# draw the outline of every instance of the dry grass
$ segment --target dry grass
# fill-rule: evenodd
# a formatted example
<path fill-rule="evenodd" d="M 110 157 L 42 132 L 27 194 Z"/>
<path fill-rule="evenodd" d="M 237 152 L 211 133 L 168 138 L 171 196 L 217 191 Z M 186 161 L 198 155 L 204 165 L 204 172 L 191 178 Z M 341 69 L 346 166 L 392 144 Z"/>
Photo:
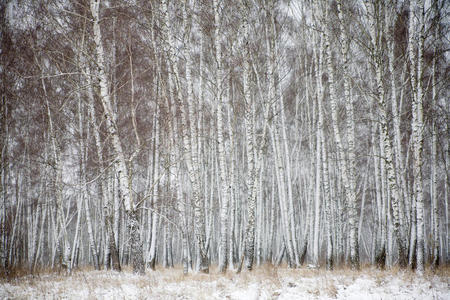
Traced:
<path fill-rule="evenodd" d="M 336 286 L 334 282 L 335 281 L 329 280 L 326 283 L 325 288 L 326 294 L 331 298 L 336 298 L 338 293 L 337 287 Z"/>
<path fill-rule="evenodd" d="M 209 274 L 191 272 L 184 276 L 180 265 L 168 270 L 158 266 L 155 271 L 148 270 L 145 276 L 134 275 L 130 267 L 125 267 L 122 272 L 106 271 L 96 271 L 91 267 L 84 267 L 73 271 L 71 275 L 60 273 L 47 269 L 43 269 L 31 275 L 24 271 L 17 271 L 17 277 L 8 279 L 4 278 L 0 280 L 0 297 L 14 297 L 17 291 L 22 291 L 18 298 L 50 298 L 54 295 L 70 295 L 75 292 L 80 293 L 79 299 L 107 298 L 111 295 L 121 295 L 125 298 L 143 299 L 147 298 L 188 299 L 213 299 L 238 298 L 247 290 L 252 289 L 254 293 L 253 298 L 276 298 L 286 292 L 308 298 L 321 297 L 331 299 L 342 298 L 347 288 L 355 284 L 359 280 L 369 288 L 376 290 L 384 290 L 385 286 L 389 286 L 394 279 L 405 287 L 405 290 L 413 290 L 414 286 L 419 282 L 425 290 L 433 290 L 449 284 L 450 267 L 446 266 L 433 271 L 427 270 L 420 280 L 418 275 L 410 270 L 403 270 L 395 267 L 388 270 L 382 271 L 370 266 L 365 266 L 358 272 L 346 267 L 337 268 L 332 271 L 328 271 L 324 268 L 312 269 L 305 268 L 291 269 L 284 267 L 276 267 L 270 264 L 264 264 L 251 271 L 244 270 L 238 275 L 233 269 L 221 274 L 216 267 L 212 267 Z M 2 294 L 2 287 L 6 289 L 7 295 Z"/>
<path fill-rule="evenodd" d="M 362 266 L 360 270 L 353 270 L 347 266 L 342 266 L 336 267 L 331 271 L 326 270 L 324 266 L 316 269 L 304 268 L 288 268 L 284 266 L 277 267 L 269 263 L 265 263 L 251 271 L 244 269 L 240 274 L 236 274 L 234 270 L 227 270 L 225 274 L 219 273 L 217 266 L 211 266 L 209 275 L 190 271 L 187 275 L 183 274 L 181 266 L 177 265 L 173 268 L 168 269 L 158 265 L 154 271 L 148 270 L 144 278 L 148 277 L 149 274 L 153 274 L 163 278 L 167 281 L 173 282 L 194 281 L 210 282 L 222 278 L 230 280 L 238 278 L 242 281 L 247 281 L 251 278 L 255 279 L 265 279 L 279 284 L 279 271 L 282 270 L 283 275 L 307 278 L 313 278 L 319 276 L 324 276 L 330 274 L 355 278 L 364 274 L 372 277 L 383 278 L 388 275 L 399 276 L 406 280 L 417 277 L 415 270 L 405 269 L 401 269 L 397 265 L 385 270 L 380 270 L 373 266 L 369 265 Z M 83 266 L 73 270 L 70 276 L 64 270 L 52 269 L 48 267 L 44 268 L 37 268 L 31 273 L 28 268 L 15 268 L 10 270 L 7 277 L 4 272 L 0 273 L 0 282 L 4 282 L 14 280 L 22 280 L 25 278 L 30 278 L 39 279 L 46 276 L 52 277 L 52 280 L 60 281 L 64 281 L 66 277 L 82 276 L 82 274 L 95 271 L 92 266 Z M 444 278 L 450 278 L 450 265 L 445 265 L 434 270 L 427 268 L 422 276 L 429 278 L 436 276 Z M 132 273 L 132 269 L 129 265 L 122 267 L 123 273 Z"/>

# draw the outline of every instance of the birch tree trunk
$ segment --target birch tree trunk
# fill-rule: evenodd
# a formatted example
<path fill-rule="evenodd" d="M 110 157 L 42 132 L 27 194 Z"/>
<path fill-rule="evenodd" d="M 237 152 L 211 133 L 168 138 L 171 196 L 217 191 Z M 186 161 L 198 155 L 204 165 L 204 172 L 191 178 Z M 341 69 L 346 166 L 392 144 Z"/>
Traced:
<path fill-rule="evenodd" d="M 410 32 L 409 56 L 412 66 L 417 65 L 417 76 L 415 67 L 411 67 L 411 83 L 413 91 L 412 108 L 412 128 L 413 142 L 414 162 L 413 166 L 414 182 L 414 193 L 416 202 L 417 220 L 417 270 L 419 274 L 423 274 L 424 268 L 424 212 L 422 172 L 423 133 L 423 82 L 422 78 L 423 66 L 423 51 L 425 36 L 424 14 L 425 14 L 423 0 L 410 1 Z M 414 23 L 416 16 L 418 20 L 419 37 L 415 34 L 416 30 Z M 417 44 L 417 49 L 418 53 L 416 57 L 414 44 Z M 417 12 L 418 16 L 415 15 Z"/>
<path fill-rule="evenodd" d="M 226 272 L 228 264 L 227 256 L 228 252 L 228 210 L 230 199 L 230 191 L 231 187 L 228 181 L 226 166 L 226 161 L 225 154 L 229 153 L 229 149 L 225 149 L 224 139 L 223 108 L 222 85 L 222 66 L 221 47 L 219 33 L 220 28 L 219 9 L 219 5 L 217 0 L 213 0 L 214 18 L 214 43 L 216 66 L 217 66 L 215 78 L 215 96 L 217 103 L 217 136 L 218 144 L 219 164 L 220 186 L 221 186 L 220 193 L 221 204 L 220 213 L 220 220 L 221 228 L 220 232 L 219 259 L 219 271 L 222 273 Z"/>
<path fill-rule="evenodd" d="M 254 100 L 251 96 L 250 83 L 250 65 L 249 63 L 250 55 L 248 46 L 246 45 L 243 50 L 243 76 L 242 80 L 243 92 L 243 100 L 245 107 L 245 113 L 244 117 L 245 123 L 245 141 L 247 161 L 247 174 L 246 178 L 247 190 L 247 222 L 245 231 L 244 252 L 245 262 L 247 270 L 252 270 L 254 258 L 255 240 L 255 222 L 256 206 L 255 183 L 257 175 L 255 168 L 255 147 L 254 143 L 255 139 L 254 134 L 254 111 L 255 107 Z M 248 16 L 244 16 L 243 25 L 243 39 L 247 38 L 249 34 Z M 243 8 L 243 12 L 248 11 Z M 239 266 L 238 273 L 240 270 L 241 266 Z"/>
<path fill-rule="evenodd" d="M 151 227 L 151 235 L 150 246 L 148 254 L 147 265 L 153 270 L 155 270 L 156 259 L 157 237 L 157 231 L 159 215 L 158 216 L 156 204 L 159 202 L 159 162 L 159 150 L 160 144 L 159 140 L 160 130 L 159 120 L 160 116 L 160 110 L 157 103 L 156 107 L 156 111 L 154 119 L 154 129 L 153 154 L 154 174 L 153 178 L 154 184 L 152 192 L 153 193 L 150 204 L 151 211 L 149 212 L 151 217 L 151 223 L 149 224 Z"/>
<path fill-rule="evenodd" d="M 113 208 L 113 203 L 112 199 L 107 199 L 107 195 L 108 189 L 105 181 L 108 180 L 107 176 L 101 176 L 98 183 L 99 197 L 102 204 L 102 213 L 104 221 L 105 233 L 105 244 L 104 265 L 107 270 L 110 266 L 110 262 L 112 262 L 112 269 L 119 271 L 121 269 L 120 265 L 118 249 L 114 235 L 113 226 L 112 227 L 113 222 L 111 212 Z M 92 125 L 97 157 L 100 168 L 100 172 L 106 172 L 102 153 L 103 145 L 100 136 L 100 130 L 95 113 L 94 94 L 92 83 L 91 68 L 87 65 L 85 69 L 87 80 L 88 111 L 90 119 Z"/>
<path fill-rule="evenodd" d="M 204 201 L 200 192 L 198 152 L 197 154 L 198 145 L 193 145 L 191 141 L 197 142 L 197 138 L 192 138 L 192 141 L 188 137 L 186 129 L 188 125 L 187 123 L 182 94 L 181 93 L 181 83 L 178 68 L 178 61 L 175 56 L 173 39 L 170 24 L 170 20 L 168 11 L 167 0 L 163 0 L 161 4 L 162 6 L 162 13 L 164 20 L 162 28 L 164 40 L 167 44 L 168 59 L 172 68 L 174 77 L 173 79 L 176 89 L 176 99 L 182 111 L 181 117 L 182 139 L 188 173 L 192 186 L 195 217 L 195 234 L 200 257 L 200 272 L 209 273 L 209 265 L 207 253 L 206 241 L 204 208 Z M 188 99 L 187 104 L 190 115 L 193 115 L 193 108 L 189 108 L 194 103 L 192 98 Z M 195 136 L 195 131 L 192 133 L 194 120 L 191 120 L 192 125 L 190 134 L 191 138 Z M 169 85 L 172 84 L 169 79 Z M 187 93 L 189 98 L 190 92 Z M 190 81 L 188 84 L 192 84 Z"/>
<path fill-rule="evenodd" d="M 339 165 L 344 186 L 346 202 L 350 210 L 355 207 L 356 199 L 356 194 L 351 185 L 349 173 L 348 174 L 347 160 L 342 143 L 340 131 L 338 124 L 337 97 L 334 69 L 332 63 L 332 53 L 329 38 L 330 32 L 326 32 L 325 38 L 326 63 L 329 77 L 328 78 L 330 93 L 330 104 L 332 119 L 332 123 L 337 150 Z M 357 247 L 357 234 L 350 234 L 350 251 L 352 268 L 357 269 L 359 268 L 359 263 Z M 349 223 L 351 233 L 356 233 L 356 228 L 351 229 L 353 227 L 357 226 L 356 216 L 353 212 L 349 212 Z M 349 103 L 345 104 L 349 106 Z"/>
<path fill-rule="evenodd" d="M 342 7 L 342 0 L 338 0 L 337 3 L 338 15 L 340 26 L 341 51 L 343 59 L 344 91 L 346 113 L 347 141 L 348 147 L 347 151 L 348 155 L 348 182 L 350 190 L 348 202 L 350 235 L 350 256 L 352 268 L 359 269 L 360 262 L 357 220 L 357 213 L 356 184 L 355 165 L 356 167 L 355 144 L 355 121 L 353 109 L 353 101 L 351 97 L 350 89 L 349 60 L 349 49 L 350 43 L 344 23 Z"/>
<path fill-rule="evenodd" d="M 231 159 L 231 165 L 229 171 L 229 184 L 230 188 L 229 191 L 230 195 L 229 202 L 230 200 L 229 208 L 229 220 L 228 224 L 229 228 L 228 236 L 228 265 L 232 268 L 234 268 L 235 254 L 234 248 L 235 244 L 235 225 L 236 205 L 235 201 L 236 189 L 235 185 L 236 181 L 235 169 L 236 161 L 236 156 L 234 153 L 235 141 L 233 125 L 233 113 L 232 108 L 230 103 L 234 100 L 234 95 L 232 78 L 230 76 L 228 104 L 227 106 L 228 120 L 228 132 L 230 139 L 228 150 L 229 150 L 228 155 Z M 233 56 L 233 46 L 231 50 Z"/>
<path fill-rule="evenodd" d="M 322 81 L 321 83 L 323 64 L 323 39 L 319 37 L 320 42 L 317 65 L 319 70 L 316 70 L 316 83 L 318 91 L 317 97 L 318 117 L 318 135 L 321 139 L 316 142 L 320 145 L 320 151 L 321 159 L 317 159 L 317 164 L 321 160 L 322 162 L 322 169 L 323 193 L 325 205 L 325 215 L 327 248 L 326 255 L 326 266 L 327 270 L 333 270 L 333 251 L 332 228 L 332 220 L 331 205 L 332 199 L 330 193 L 329 172 L 327 146 L 325 138 L 324 119 L 325 114 L 323 105 L 324 103 L 324 91 Z M 319 248 L 317 244 L 315 251 L 317 251 L 317 258 L 315 258 L 315 264 L 318 265 Z M 315 229 L 318 231 L 317 224 Z M 318 173 L 316 176 L 321 177 Z M 316 208 L 318 212 L 318 207 L 316 207 Z M 317 218 L 317 211 L 316 216 Z"/>
<path fill-rule="evenodd" d="M 8 111 L 9 98 L 7 94 L 6 72 L 2 69 L 1 74 L 0 117 L 1 115 L 0 128 L 0 202 L 1 209 L 0 214 L 0 269 L 5 271 L 5 275 L 9 275 L 8 256 L 8 240 L 11 232 L 7 229 L 7 219 L 8 211 L 7 207 L 8 197 L 8 183 L 9 169 L 7 166 L 9 165 L 8 156 L 9 145 L 8 140 L 9 140 Z M 7 34 L 7 20 L 6 16 L 7 2 L 5 1 L 0 4 L 0 32 L 1 36 L 0 41 L 1 45 L 6 44 Z M 1 60 L 2 67 L 5 65 L 6 56 L 2 55 Z M 2 47 L 3 51 L 7 50 Z"/>
<path fill-rule="evenodd" d="M 317 51 L 314 47 L 315 69 L 315 73 L 316 89 L 317 93 L 316 97 L 317 105 L 317 117 L 316 140 L 315 179 L 315 189 L 314 204 L 315 202 L 314 211 L 314 226 L 313 249 L 312 255 L 313 257 L 313 263 L 317 268 L 319 265 L 319 244 L 320 214 L 321 190 L 322 185 L 321 181 L 322 177 L 322 169 L 325 165 L 326 161 L 322 161 L 323 155 L 322 150 L 324 138 L 323 137 L 323 111 L 322 104 L 324 95 L 324 91 L 322 83 L 323 69 L 322 63 L 323 59 L 323 39 L 318 34 L 314 34 L 317 46 Z M 328 260 L 327 262 L 327 269 L 328 267 Z M 324 200 L 328 202 L 328 199 Z"/>
<path fill-rule="evenodd" d="M 383 158 L 386 164 L 390 201 L 392 207 L 393 227 L 394 232 L 398 246 L 399 265 L 403 268 L 407 266 L 407 259 L 404 239 L 400 221 L 400 195 L 396 178 L 396 170 L 394 164 L 393 149 L 391 140 L 389 134 L 387 112 L 387 107 L 385 97 L 385 87 L 382 79 L 383 77 L 383 67 L 381 55 L 382 51 L 379 40 L 381 40 L 381 32 L 377 30 L 377 24 L 380 20 L 375 17 L 375 7 L 369 5 L 370 24 L 370 33 L 372 45 L 375 68 L 376 86 L 377 93 L 376 97 L 378 101 L 380 124 L 381 122 L 381 136 L 383 140 L 384 154 Z"/>
<path fill-rule="evenodd" d="M 431 108 L 433 113 L 432 118 L 432 123 L 431 162 L 431 171 L 430 190 L 431 198 L 432 232 L 432 268 L 436 268 L 439 265 L 442 248 L 441 250 L 439 239 L 440 233 L 440 223 L 437 192 L 437 122 L 435 114 L 437 107 L 436 103 L 437 101 L 437 82 L 436 78 L 437 74 L 436 67 L 436 62 L 438 58 L 438 54 L 439 28 L 440 15 L 438 7 L 438 1 L 434 1 L 433 4 L 435 12 L 434 35 L 435 42 L 433 59 L 432 64 L 432 106 Z"/>
<path fill-rule="evenodd" d="M 265 99 L 261 91 L 261 87 L 258 73 L 253 63 L 253 57 L 250 51 L 250 45 L 244 41 L 249 37 L 249 30 L 248 17 L 244 15 L 243 34 L 242 33 L 243 43 L 243 97 L 245 108 L 244 121 L 245 119 L 245 141 L 247 161 L 247 175 L 246 179 L 247 185 L 247 223 L 245 227 L 245 231 L 243 248 L 245 252 L 241 260 L 241 264 L 236 272 L 240 272 L 244 258 L 245 257 L 247 270 L 251 270 L 253 266 L 255 243 L 256 209 L 256 202 L 261 186 L 259 182 L 259 176 L 262 164 L 261 162 L 262 152 L 265 146 L 266 136 L 268 125 L 269 106 L 273 103 L 269 101 L 262 106 L 264 120 L 262 128 L 261 140 L 257 143 L 255 132 L 255 126 L 256 108 L 255 97 L 251 95 L 250 82 L 251 78 L 250 63 L 255 77 L 256 85 L 259 91 L 259 96 L 261 100 Z M 242 6 L 242 12 L 246 15 L 247 9 Z"/>
<path fill-rule="evenodd" d="M 89 199 L 87 183 L 86 178 L 86 165 L 87 155 L 85 147 L 83 122 L 83 118 L 82 101 L 80 93 L 78 91 L 78 120 L 79 142 L 80 170 L 80 185 L 83 185 L 82 192 L 85 195 L 81 195 L 81 197 L 86 197 L 83 199 L 85 210 L 87 227 L 88 227 L 89 246 L 94 262 L 94 266 L 96 270 L 100 269 L 99 261 L 99 257 L 97 251 L 93 230 L 91 215 L 89 204 Z"/>
<path fill-rule="evenodd" d="M 162 132 L 160 124 L 161 112 L 161 105 L 157 100 L 154 117 L 153 154 L 153 186 L 152 195 L 150 203 L 150 207 L 151 211 L 149 215 L 150 236 L 148 256 L 147 257 L 147 265 L 155 272 L 157 249 L 157 237 L 160 220 L 158 210 L 160 202 L 160 152 L 159 150 L 162 145 L 161 138 Z M 156 88 L 157 94 L 160 93 L 162 97 L 160 97 L 166 101 L 168 113 L 170 110 L 169 101 L 165 85 L 162 76 L 162 69 L 160 59 L 156 50 L 157 49 L 156 38 L 154 27 L 160 24 L 155 24 L 155 15 L 153 12 L 151 19 L 151 37 L 154 54 L 154 59 L 156 67 L 156 82 L 157 80 Z M 167 168 L 170 170 L 174 164 L 172 162 L 172 155 L 174 150 L 172 146 L 173 140 L 172 119 L 169 117 L 168 122 L 169 133 L 168 144 L 169 159 Z M 167 178 L 168 181 L 171 178 Z"/>
<path fill-rule="evenodd" d="M 391 83 L 391 105 L 393 122 L 394 140 L 393 150 L 395 158 L 396 173 L 400 199 L 399 200 L 399 222 L 401 228 L 405 228 L 405 201 L 407 193 L 405 173 L 404 170 L 404 161 L 401 140 L 401 133 L 400 129 L 401 125 L 401 100 L 399 107 L 398 103 L 397 94 L 398 89 L 397 84 L 397 80 L 395 70 L 395 37 L 394 39 L 395 30 L 396 10 L 395 3 L 391 9 L 387 8 L 385 14 L 386 23 L 390 26 L 385 26 L 385 30 L 389 30 L 389 32 L 384 32 L 383 34 L 388 37 L 389 41 L 388 46 L 388 56 L 387 54 Z"/>
<path fill-rule="evenodd" d="M 128 219 L 128 226 L 130 234 L 130 244 L 133 267 L 133 272 L 140 274 L 145 274 L 143 258 L 143 245 L 140 238 L 140 234 L 137 208 L 133 200 L 131 188 L 131 183 L 125 157 L 119 135 L 117 124 L 117 117 L 112 105 L 111 98 L 108 89 L 108 78 L 106 74 L 106 69 L 104 59 L 105 55 L 102 43 L 102 36 L 100 26 L 100 4 L 99 0 L 91 0 L 90 5 L 91 13 L 93 17 L 93 24 L 94 38 L 96 49 L 97 74 L 100 87 L 100 96 L 104 111 L 106 120 L 106 124 L 107 130 L 111 137 L 113 150 L 116 157 L 115 163 L 118 176 L 118 180 L 120 193 Z"/>
<path fill-rule="evenodd" d="M 243 82 L 244 100 L 246 104 L 245 120 L 246 130 L 246 144 L 247 166 L 247 189 L 248 187 L 247 196 L 247 226 L 245 236 L 245 247 L 246 267 L 248 270 L 252 270 L 254 257 L 255 225 L 256 203 L 256 180 L 257 176 L 256 172 L 255 163 L 254 128 L 254 114 L 255 104 L 250 94 L 249 81 L 250 78 L 249 73 L 249 68 L 247 58 L 244 58 L 243 77 L 244 75 Z"/>
<path fill-rule="evenodd" d="M 283 114 L 283 105 L 281 94 L 280 80 L 278 72 L 277 59 L 277 45 L 276 28 L 274 10 L 275 3 L 269 0 L 266 9 L 268 25 L 266 25 L 268 59 L 269 93 L 269 103 L 273 103 L 275 111 L 280 112 L 280 114 L 277 114 L 273 124 L 273 130 L 275 159 L 278 182 L 279 197 L 281 212 L 281 217 L 284 228 L 283 227 L 284 240 L 288 257 L 288 263 L 291 267 L 298 264 L 298 257 L 295 252 L 296 246 L 294 246 L 295 241 L 292 222 L 293 212 L 290 208 L 289 196 L 286 192 L 287 184 L 286 173 L 291 170 L 286 170 L 286 162 L 283 158 L 283 153 L 285 149 L 282 145 L 283 123 L 283 119 L 281 115 Z"/>
<path fill-rule="evenodd" d="M 54 169 L 54 186 L 56 213 L 56 225 L 55 229 L 56 239 L 55 251 L 59 254 L 60 266 L 66 269 L 69 274 L 71 271 L 70 252 L 71 249 L 66 228 L 66 224 L 62 204 L 63 197 L 62 192 L 62 169 L 60 148 L 56 140 L 56 135 L 53 124 L 53 120 L 48 97 L 45 83 L 43 77 L 41 81 L 45 97 L 47 109 L 47 113 L 49 125 L 49 133 L 53 155 Z M 63 245 L 60 244 L 60 235 L 62 235 L 63 241 Z M 61 233 L 57 229 L 60 226 Z"/>

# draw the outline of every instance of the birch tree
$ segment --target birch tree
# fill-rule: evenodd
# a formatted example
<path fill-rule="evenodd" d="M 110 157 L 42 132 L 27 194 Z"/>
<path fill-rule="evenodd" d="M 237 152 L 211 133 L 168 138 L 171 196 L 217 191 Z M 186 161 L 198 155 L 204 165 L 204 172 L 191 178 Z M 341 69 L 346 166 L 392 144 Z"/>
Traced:
<path fill-rule="evenodd" d="M 431 129 L 432 133 L 431 150 L 431 172 L 430 189 L 431 199 L 432 221 L 432 256 L 433 254 L 432 263 L 432 267 L 435 268 L 439 265 L 441 253 L 443 249 L 440 246 L 439 235 L 440 237 L 440 222 L 437 195 L 437 124 L 436 117 L 432 115 L 432 120 Z M 436 67 L 437 61 L 439 57 L 439 37 L 440 33 L 439 31 L 440 27 L 439 22 L 440 18 L 439 5 L 438 1 L 433 1 L 433 6 L 434 20 L 433 24 L 434 28 L 433 36 L 435 41 L 432 65 L 432 112 L 436 111 L 437 105 L 436 107 L 438 92 L 437 94 Z"/>
<path fill-rule="evenodd" d="M 243 76 L 242 80 L 243 90 L 243 98 L 245 105 L 246 146 L 247 164 L 247 213 L 247 222 L 245 234 L 245 247 L 246 267 L 248 270 L 252 270 L 253 266 L 255 242 L 255 225 L 256 203 L 256 181 L 257 175 L 255 166 L 254 123 L 254 113 L 255 105 L 250 93 L 250 68 L 249 63 L 250 55 L 248 47 L 244 47 L 243 68 Z M 244 40 L 249 34 L 249 30 L 248 17 L 244 17 L 243 26 L 243 34 Z"/>
<path fill-rule="evenodd" d="M 392 206 L 393 216 L 393 225 L 398 247 L 399 263 L 401 267 L 405 267 L 407 263 L 405 243 L 400 222 L 400 195 L 396 178 L 396 172 L 394 162 L 391 138 L 389 134 L 387 112 L 387 106 L 385 96 L 385 87 L 382 79 L 383 73 L 382 55 L 381 57 L 382 50 L 380 41 L 382 37 L 382 28 L 380 22 L 380 16 L 375 13 L 380 13 L 383 7 L 379 3 L 370 5 L 367 6 L 369 16 L 372 57 L 374 58 L 376 85 L 376 98 L 378 102 L 379 112 L 379 117 L 381 125 L 381 135 L 383 142 L 384 157 L 383 158 L 386 165 L 389 190 L 391 199 L 390 202 Z M 379 5 L 382 7 L 375 7 L 375 5 Z"/>
<path fill-rule="evenodd" d="M 342 0 L 338 0 L 337 3 L 338 15 L 340 27 L 341 51 L 343 59 L 344 94 L 345 101 L 346 119 L 347 141 L 348 165 L 349 197 L 348 201 L 350 234 L 350 256 L 352 268 L 359 269 L 360 260 L 359 255 L 359 245 L 357 225 L 357 213 L 356 184 L 355 165 L 356 167 L 355 144 L 355 122 L 353 102 L 350 89 L 349 60 L 349 54 L 350 41 L 344 23 Z"/>
<path fill-rule="evenodd" d="M 140 274 L 144 274 L 143 247 L 139 232 L 138 209 L 133 199 L 132 191 L 130 185 L 129 171 L 127 167 L 127 163 L 119 135 L 117 123 L 117 117 L 112 105 L 111 97 L 108 88 L 109 84 L 104 60 L 105 55 L 102 41 L 102 37 L 100 25 L 100 2 L 97 0 L 90 0 L 90 8 L 93 19 L 93 28 L 96 53 L 97 76 L 100 87 L 100 98 L 105 114 L 107 129 L 112 139 L 111 143 L 116 157 L 115 162 L 118 178 L 120 192 L 128 219 L 128 225 L 130 232 L 130 243 L 133 266 L 133 272 Z"/>
<path fill-rule="evenodd" d="M 424 14 L 425 14 L 423 1 L 419 0 L 410 2 L 409 51 L 409 58 L 412 66 L 411 73 L 411 83 L 413 92 L 412 99 L 412 129 L 413 141 L 414 163 L 413 167 L 414 181 L 414 195 L 416 203 L 417 216 L 417 270 L 421 275 L 424 270 L 424 202 L 423 198 L 422 165 L 423 139 L 423 82 L 422 78 L 423 72 L 423 51 L 425 36 Z M 415 20 L 417 17 L 418 36 L 416 35 Z M 415 45 L 417 45 L 417 56 L 416 49 Z"/>
<path fill-rule="evenodd" d="M 295 267 L 298 263 L 298 256 L 295 251 L 296 247 L 295 235 L 292 222 L 294 215 L 289 199 L 289 193 L 286 189 L 290 182 L 286 180 L 286 174 L 291 171 L 286 169 L 286 162 L 283 155 L 287 149 L 282 143 L 283 135 L 285 135 L 283 123 L 284 107 L 283 99 L 281 93 L 280 75 L 278 71 L 277 50 L 277 31 L 274 12 L 275 7 L 275 3 L 267 0 L 266 9 L 268 24 L 266 29 L 267 39 L 266 43 L 268 62 L 267 66 L 268 70 L 269 92 L 269 103 L 273 104 L 272 109 L 280 113 L 275 116 L 277 116 L 272 127 L 274 152 L 280 204 L 281 212 L 281 217 L 284 228 L 284 242 L 287 250 L 288 258 L 288 264 Z"/>
<path fill-rule="evenodd" d="M 182 87 L 176 58 L 174 50 L 175 49 L 170 25 L 167 1 L 163 0 L 162 3 L 162 14 L 164 18 L 163 27 L 163 36 L 167 45 L 168 59 L 171 65 L 174 76 L 173 80 L 176 88 L 176 92 L 175 96 L 177 101 L 182 109 L 181 126 L 183 131 L 182 135 L 182 139 L 185 156 L 185 160 L 187 167 L 193 190 L 193 199 L 195 215 L 195 233 L 199 255 L 200 267 L 200 272 L 209 273 L 209 265 L 207 255 L 205 229 L 205 221 L 203 207 L 203 199 L 200 192 L 200 187 L 198 169 L 197 145 L 192 145 L 192 142 L 189 138 L 186 130 L 187 126 L 186 114 L 182 100 L 182 96 L 181 91 Z M 193 104 L 192 99 L 188 99 L 187 103 L 188 107 Z M 195 138 L 195 132 L 190 132 L 190 136 Z M 193 108 L 192 110 L 188 108 L 192 116 L 193 112 Z M 193 138 L 193 142 L 198 140 Z M 169 79 L 169 85 L 172 84 Z"/>
<path fill-rule="evenodd" d="M 326 25 L 325 42 L 326 62 L 328 73 L 328 80 L 330 92 L 330 107 L 331 111 L 334 136 L 338 153 L 339 169 L 340 169 L 346 197 L 346 204 L 349 210 L 350 244 L 350 255 L 352 268 L 359 269 L 359 250 L 357 238 L 357 223 L 356 219 L 357 215 L 356 208 L 356 193 L 354 187 L 354 175 L 349 173 L 348 160 L 345 154 L 338 122 L 337 101 L 337 97 L 335 75 L 332 62 L 332 53 L 330 41 L 330 31 Z M 353 105 L 348 97 L 349 97 L 349 89 L 348 85 L 345 89 L 347 119 L 352 118 Z M 347 138 L 350 145 L 354 140 L 354 120 L 347 120 Z M 354 159 L 354 154 L 352 155 L 350 150 L 349 155 Z M 345 45 L 343 51 L 345 54 L 347 50 Z M 344 44 L 348 42 L 347 40 L 340 41 Z M 344 57 L 344 64 L 346 64 L 346 60 Z M 354 161 L 350 164 L 354 165 Z"/>
<path fill-rule="evenodd" d="M 215 84 L 216 92 L 215 96 L 217 103 L 217 129 L 218 149 L 220 174 L 221 196 L 220 221 L 221 225 L 219 254 L 219 269 L 221 273 L 225 272 L 227 267 L 228 249 L 228 211 L 230 199 L 230 191 L 231 187 L 228 181 L 226 166 L 226 160 L 225 155 L 230 152 L 229 149 L 225 149 L 224 138 L 223 101 L 222 90 L 222 64 L 220 36 L 219 34 L 220 30 L 219 4 L 217 0 L 213 0 L 214 20 L 214 39 L 215 59 L 217 67 L 215 78 Z"/>

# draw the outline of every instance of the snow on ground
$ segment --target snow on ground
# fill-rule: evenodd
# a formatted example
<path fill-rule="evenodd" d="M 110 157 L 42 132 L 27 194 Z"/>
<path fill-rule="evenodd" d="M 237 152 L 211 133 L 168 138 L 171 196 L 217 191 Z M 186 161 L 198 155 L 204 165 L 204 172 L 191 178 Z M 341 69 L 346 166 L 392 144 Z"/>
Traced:
<path fill-rule="evenodd" d="M 129 269 L 123 272 L 86 270 L 75 272 L 70 276 L 51 274 L 30 275 L 8 281 L 0 279 L 0 299 L 149 299 L 284 299 L 288 300 L 295 299 L 393 299 L 397 300 L 410 299 L 437 299 L 450 300 L 450 271 L 447 267 L 436 274 L 427 273 L 423 276 L 418 276 L 409 271 L 380 271 L 370 267 L 357 273 L 346 269 L 329 272 L 322 270 L 275 268 L 265 266 L 256 269 L 252 272 L 243 271 L 240 275 L 230 271 L 224 275 L 219 274 L 214 270 L 209 274 L 190 274 L 184 277 L 180 268 L 168 270 L 162 269 L 150 271 L 144 276 L 134 275 Z"/>

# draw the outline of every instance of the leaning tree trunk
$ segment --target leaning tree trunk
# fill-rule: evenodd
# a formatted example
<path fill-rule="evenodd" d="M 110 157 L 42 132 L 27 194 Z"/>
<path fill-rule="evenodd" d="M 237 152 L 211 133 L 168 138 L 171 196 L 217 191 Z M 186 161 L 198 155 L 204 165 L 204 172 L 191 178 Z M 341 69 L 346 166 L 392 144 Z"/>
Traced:
<path fill-rule="evenodd" d="M 112 268 L 117 271 L 121 270 L 119 259 L 119 254 L 115 240 L 112 222 L 111 211 L 113 204 L 111 200 L 108 201 L 106 194 L 107 192 L 107 187 L 105 183 L 107 176 L 100 176 L 98 186 L 98 193 L 102 207 L 102 214 L 105 230 L 105 239 L 104 262 L 105 268 L 109 269 L 112 261 Z M 88 94 L 88 111 L 91 124 L 93 128 L 93 132 L 97 157 L 101 172 L 105 170 L 102 151 L 103 145 L 100 136 L 100 130 L 95 112 L 94 93 L 92 85 L 91 68 L 87 65 L 85 69 L 86 75 Z"/>
<path fill-rule="evenodd" d="M 98 69 L 98 77 L 100 88 L 100 99 L 103 106 L 106 122 L 106 128 L 112 140 L 112 146 L 114 154 L 116 158 L 115 165 L 118 176 L 118 181 L 121 199 L 122 199 L 128 219 L 128 225 L 130 237 L 130 243 L 133 272 L 140 274 L 145 274 L 145 267 L 143 259 L 143 245 L 140 236 L 140 224 L 138 220 L 138 211 L 133 200 L 130 182 L 129 171 L 127 167 L 125 156 L 119 135 L 117 123 L 117 117 L 112 105 L 111 97 L 108 88 L 108 78 L 106 74 L 106 69 L 104 59 L 105 55 L 102 43 L 102 36 L 99 22 L 100 18 L 99 2 L 95 0 L 90 0 L 90 7 L 93 18 L 93 29 L 96 53 L 96 61 Z"/>

